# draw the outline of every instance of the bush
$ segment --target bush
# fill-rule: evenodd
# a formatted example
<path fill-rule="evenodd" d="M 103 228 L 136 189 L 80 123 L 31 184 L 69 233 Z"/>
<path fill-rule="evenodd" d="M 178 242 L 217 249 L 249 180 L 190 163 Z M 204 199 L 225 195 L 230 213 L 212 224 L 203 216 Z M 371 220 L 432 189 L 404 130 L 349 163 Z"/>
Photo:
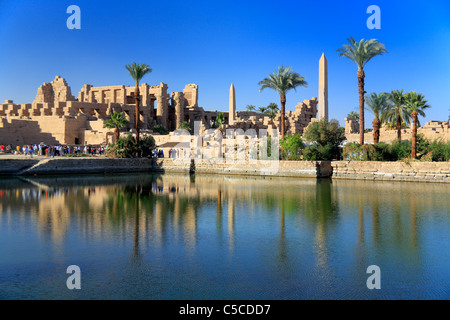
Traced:
<path fill-rule="evenodd" d="M 411 153 L 411 142 L 403 142 L 396 140 L 390 145 L 386 143 L 381 142 L 375 145 L 361 145 L 357 143 L 350 143 L 343 147 L 343 156 L 345 160 L 364 161 L 396 161 L 404 159 L 409 157 Z"/>
<path fill-rule="evenodd" d="M 169 130 L 165 127 L 161 125 L 155 125 L 153 128 L 153 132 L 158 133 L 161 135 L 165 135 L 169 134 Z"/>
<path fill-rule="evenodd" d="M 391 161 L 396 161 L 404 159 L 410 157 L 412 148 L 411 143 L 410 141 L 400 141 L 397 139 L 391 144 L 390 148 L 390 152 L 392 159 Z"/>
<path fill-rule="evenodd" d="M 431 153 L 431 160 L 434 161 L 450 161 L 450 142 L 444 142 L 440 140 L 435 140 L 429 146 L 428 152 Z"/>
<path fill-rule="evenodd" d="M 140 157 L 152 157 L 152 151 L 155 149 L 156 145 L 154 138 L 151 136 L 147 136 L 142 138 L 141 138 L 139 142 L 139 147 L 138 149 L 140 153 Z"/>
<path fill-rule="evenodd" d="M 392 155 L 391 156 L 390 146 L 389 144 L 384 142 L 381 142 L 375 145 L 374 145 L 376 152 L 376 158 L 372 161 L 394 161 Z"/>
<path fill-rule="evenodd" d="M 358 143 L 350 143 L 346 145 L 345 145 L 343 149 L 343 156 L 344 160 L 363 161 L 375 161 L 379 160 L 376 147 L 372 145 L 364 145 L 362 146 Z"/>
<path fill-rule="evenodd" d="M 345 129 L 339 126 L 338 120 L 331 120 L 329 123 L 326 119 L 322 119 L 322 120 L 318 122 L 314 122 L 309 125 L 305 131 L 304 136 L 307 141 L 312 142 L 317 142 L 319 145 L 324 146 L 330 144 L 333 146 L 339 146 L 345 139 Z"/>
<path fill-rule="evenodd" d="M 294 160 L 301 160 L 302 156 L 302 149 L 304 149 L 305 145 L 299 134 L 295 134 L 297 135 L 286 135 L 280 142 L 281 150 L 282 148 L 281 155 L 281 159 Z"/>
<path fill-rule="evenodd" d="M 186 130 L 190 132 L 191 130 L 189 123 L 186 121 L 185 121 L 181 124 L 180 129 Z"/>
<path fill-rule="evenodd" d="M 303 150 L 303 156 L 304 160 L 311 161 L 327 160 L 331 160 L 335 159 L 336 151 L 336 147 L 331 144 L 322 145 L 316 144 L 309 146 Z"/>
<path fill-rule="evenodd" d="M 362 147 L 357 143 L 350 143 L 345 146 L 344 145 L 343 156 L 345 160 L 367 161 L 397 161 L 410 158 L 412 146 L 411 145 L 411 141 L 402 141 L 396 140 L 391 144 L 381 142 L 375 145 L 366 145 Z M 430 143 L 421 133 L 417 137 L 417 153 L 421 161 L 450 161 L 450 142 L 445 142 L 437 140 Z"/>
<path fill-rule="evenodd" d="M 337 120 L 332 120 L 329 122 L 325 119 L 320 120 L 322 121 L 312 123 L 306 128 L 304 135 L 305 139 L 310 142 L 314 142 L 317 144 L 307 147 L 303 152 L 304 160 L 333 160 L 341 158 L 341 152 L 340 145 L 345 139 L 345 129 L 340 127 Z"/>
<path fill-rule="evenodd" d="M 140 139 L 139 143 L 139 147 L 136 146 L 135 138 L 130 134 L 128 136 L 122 137 L 118 140 L 116 144 L 110 144 L 107 150 L 106 154 L 108 157 L 121 158 L 132 158 L 137 156 L 142 157 L 152 157 L 152 152 L 155 147 L 155 141 L 152 136 L 148 136 Z"/>
<path fill-rule="evenodd" d="M 417 134 L 417 149 L 416 147 L 417 155 L 420 156 L 421 156 L 427 153 L 429 149 L 430 145 L 430 141 L 429 140 L 425 138 L 423 134 Z"/>

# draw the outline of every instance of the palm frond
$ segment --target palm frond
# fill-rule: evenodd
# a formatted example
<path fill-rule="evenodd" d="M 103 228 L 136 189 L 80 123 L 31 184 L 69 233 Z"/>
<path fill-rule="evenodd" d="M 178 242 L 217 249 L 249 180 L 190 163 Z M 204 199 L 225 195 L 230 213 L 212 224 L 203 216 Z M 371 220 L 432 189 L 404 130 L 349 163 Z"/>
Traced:
<path fill-rule="evenodd" d="M 352 37 L 347 39 L 349 44 L 344 44 L 341 48 L 337 49 L 340 57 L 345 57 L 357 64 L 358 68 L 362 70 L 371 59 L 378 55 L 381 55 L 388 52 L 385 48 L 385 45 L 381 43 L 376 39 L 372 39 L 368 40 L 362 39 L 358 42 Z"/>

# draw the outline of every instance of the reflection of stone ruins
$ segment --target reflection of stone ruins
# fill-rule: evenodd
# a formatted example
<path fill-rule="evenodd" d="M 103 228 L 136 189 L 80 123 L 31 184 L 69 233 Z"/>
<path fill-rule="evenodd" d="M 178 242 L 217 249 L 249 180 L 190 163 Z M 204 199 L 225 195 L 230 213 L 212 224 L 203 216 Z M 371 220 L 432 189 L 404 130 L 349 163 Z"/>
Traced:
<path fill-rule="evenodd" d="M 418 134 L 423 134 L 424 137 L 432 141 L 438 139 L 445 141 L 450 141 L 450 122 L 432 121 L 418 128 Z M 348 141 L 353 142 L 359 142 L 359 122 L 357 119 L 345 118 L 345 135 Z M 397 129 L 389 130 L 382 126 L 380 130 L 380 142 L 391 142 L 397 139 Z M 402 129 L 402 140 L 410 140 L 412 135 L 410 128 Z M 373 134 L 372 130 L 369 130 L 364 136 L 364 140 L 369 143 L 373 143 Z"/>
<path fill-rule="evenodd" d="M 88 84 L 84 84 L 76 99 L 72 94 L 71 90 L 64 78 L 57 76 L 54 80 L 39 87 L 34 103 L 18 105 L 9 100 L 0 105 L 0 142 L 4 144 L 23 145 L 43 142 L 47 144 L 88 144 L 99 145 L 113 141 L 113 130 L 104 127 L 104 122 L 113 111 L 125 113 L 130 125 L 122 131 L 133 132 L 135 113 L 134 87 L 121 85 L 115 86 L 95 87 Z M 185 120 L 194 130 L 194 121 L 201 121 L 203 130 L 213 127 L 219 111 L 206 111 L 198 105 L 198 87 L 195 83 L 186 85 L 183 91 L 169 94 L 167 84 L 162 83 L 152 86 L 145 83 L 139 86 L 141 97 L 141 112 L 140 116 L 142 134 L 153 134 L 151 130 L 157 123 L 172 131 L 179 128 Z M 263 113 L 244 111 L 236 111 L 236 96 L 233 84 L 230 89 L 230 97 L 229 112 L 224 112 L 224 129 L 265 129 L 280 128 L 281 112 L 273 120 Z M 316 121 L 318 101 L 316 97 L 296 104 L 295 111 L 286 111 L 286 134 L 301 134 L 311 121 Z M 322 99 L 327 99 L 326 60 L 324 54 L 321 59 L 319 80 Z M 322 117 L 328 117 L 328 103 L 325 101 L 320 104 L 319 112 Z"/>

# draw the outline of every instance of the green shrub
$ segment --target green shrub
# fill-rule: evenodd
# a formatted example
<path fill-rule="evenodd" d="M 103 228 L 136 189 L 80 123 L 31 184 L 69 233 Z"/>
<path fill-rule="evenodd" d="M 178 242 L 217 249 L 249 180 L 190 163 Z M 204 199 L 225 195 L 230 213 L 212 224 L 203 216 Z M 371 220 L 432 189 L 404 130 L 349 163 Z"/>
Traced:
<path fill-rule="evenodd" d="M 410 141 L 400 141 L 397 139 L 391 144 L 390 148 L 390 152 L 392 159 L 391 161 L 396 161 L 404 159 L 410 157 L 411 153 L 412 146 Z"/>
<path fill-rule="evenodd" d="M 320 145 L 324 146 L 328 144 L 335 146 L 339 146 L 345 139 L 345 129 L 339 126 L 338 120 L 331 120 L 329 123 L 326 119 L 322 119 L 322 120 L 318 122 L 314 122 L 309 125 L 305 131 L 304 136 L 307 141 L 312 142 L 316 142 Z"/>
<path fill-rule="evenodd" d="M 152 151 L 155 149 L 156 145 L 154 138 L 151 136 L 148 136 L 141 138 L 139 142 L 139 148 L 138 148 L 141 157 L 152 157 Z"/>
<path fill-rule="evenodd" d="M 191 130 L 189 123 L 186 121 L 182 122 L 182 123 L 180 127 L 180 129 L 186 130 L 190 132 Z"/>
<path fill-rule="evenodd" d="M 388 143 L 382 142 L 377 143 L 379 144 L 374 145 L 376 152 L 376 156 L 374 161 L 394 161 L 392 155 L 391 156 L 390 146 Z"/>
<path fill-rule="evenodd" d="M 345 160 L 362 161 L 379 161 L 376 147 L 373 145 L 364 145 L 362 146 L 358 143 L 350 143 L 345 145 L 343 149 L 343 157 Z"/>
<path fill-rule="evenodd" d="M 255 157 L 259 160 L 266 160 L 271 158 L 272 154 L 272 138 L 269 134 L 266 138 L 261 141 L 260 142 L 259 148 L 260 149 L 256 148 L 252 151 L 254 156 L 256 154 L 257 156 Z M 262 159 L 260 152 L 267 155 L 265 156 L 268 158 L 263 157 Z"/>
<path fill-rule="evenodd" d="M 281 159 L 294 160 L 301 160 L 302 156 L 302 149 L 304 149 L 305 145 L 299 134 L 295 134 L 297 135 L 287 135 L 281 140 L 280 141 L 280 145 L 282 150 L 280 154 L 281 155 Z"/>
<path fill-rule="evenodd" d="M 416 150 L 419 157 L 429 152 L 430 142 L 428 139 L 427 140 L 423 134 L 417 134 L 417 148 Z"/>
<path fill-rule="evenodd" d="M 303 156 L 305 160 L 333 160 L 341 158 L 341 152 L 340 145 L 345 139 L 345 129 L 340 127 L 337 120 L 332 120 L 329 122 L 325 119 L 320 120 L 322 121 L 312 123 L 306 128 L 304 135 L 305 139 L 310 142 L 314 142 L 317 143 L 304 149 Z"/>
<path fill-rule="evenodd" d="M 448 142 L 444 142 L 440 140 L 435 140 L 429 145 L 429 149 L 428 149 L 431 154 L 431 160 L 436 162 L 439 161 L 450 161 L 450 141 Z"/>
<path fill-rule="evenodd" d="M 114 144 L 110 144 L 107 150 L 106 154 L 108 157 L 121 158 L 132 158 L 137 156 L 142 157 L 151 157 L 153 149 L 155 148 L 155 141 L 152 136 L 148 136 L 140 139 L 139 143 L 139 147 L 136 146 L 135 138 L 130 134 L 126 136 L 121 138 Z"/>
<path fill-rule="evenodd" d="M 336 150 L 336 146 L 331 145 L 333 144 L 329 144 L 323 145 L 315 144 L 305 148 L 303 151 L 303 159 L 309 161 L 329 160 L 333 160 L 336 159 L 336 154 L 338 153 Z"/>
<path fill-rule="evenodd" d="M 161 135 L 165 135 L 169 134 L 169 130 L 165 127 L 161 125 L 155 125 L 153 128 L 153 132 L 158 133 Z"/>

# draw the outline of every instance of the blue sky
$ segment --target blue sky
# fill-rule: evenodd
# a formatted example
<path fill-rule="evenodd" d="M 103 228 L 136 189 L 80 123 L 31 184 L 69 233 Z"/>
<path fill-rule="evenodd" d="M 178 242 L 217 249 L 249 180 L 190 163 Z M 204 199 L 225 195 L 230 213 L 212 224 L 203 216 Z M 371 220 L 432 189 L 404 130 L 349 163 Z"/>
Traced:
<path fill-rule="evenodd" d="M 133 82 L 123 65 L 133 62 L 146 63 L 154 70 L 142 80 L 152 85 L 166 82 L 170 92 L 182 90 L 187 83 L 199 84 L 199 105 L 208 110 L 227 110 L 229 88 L 232 81 L 236 87 L 237 110 L 244 110 L 246 105 L 266 106 L 271 102 L 280 103 L 277 94 L 269 90 L 260 93 L 258 82 L 282 64 L 290 66 L 310 83 L 307 89 L 301 88 L 287 95 L 287 110 L 293 110 L 298 102 L 317 96 L 318 86 L 318 62 L 323 51 L 327 55 L 329 74 L 329 117 L 338 119 L 342 125 L 346 115 L 358 107 L 356 67 L 350 60 L 338 57 L 336 50 L 343 45 L 348 37 L 380 39 L 386 46 L 390 53 L 373 59 L 366 67 L 366 91 L 370 93 L 396 89 L 415 90 L 424 94 L 432 107 L 427 113 L 426 121 L 447 119 L 450 107 L 450 0 L 414 1 L 311 1 L 302 0 L 254 1 L 194 1 L 86 1 L 82 0 L 60 1 L 48 0 L 40 1 L 0 0 L 0 101 L 12 99 L 17 103 L 32 103 L 40 84 L 54 80 L 55 74 L 66 78 L 76 97 L 85 82 L 97 86 L 124 84 L 133 86 Z M 81 8 L 81 30 L 67 30 L 67 7 L 73 3 Z M 381 30 L 369 30 L 366 25 L 368 6 L 373 4 L 381 7 Z M 366 126 L 371 127 L 372 116 L 366 112 Z"/>

